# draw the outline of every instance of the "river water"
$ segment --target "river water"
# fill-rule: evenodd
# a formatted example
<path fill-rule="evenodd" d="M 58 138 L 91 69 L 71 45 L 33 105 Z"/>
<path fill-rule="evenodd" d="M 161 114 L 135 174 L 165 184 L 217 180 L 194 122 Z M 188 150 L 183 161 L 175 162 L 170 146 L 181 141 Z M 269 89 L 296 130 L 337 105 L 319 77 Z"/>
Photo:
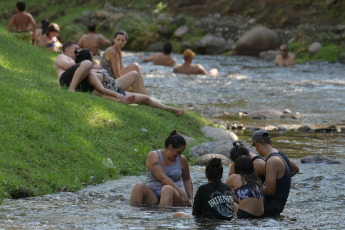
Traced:
<path fill-rule="evenodd" d="M 6 199 L 0 207 L 0 229 L 345 229 L 345 176 L 344 172 L 345 156 L 344 133 L 303 133 L 291 132 L 272 132 L 271 134 L 275 147 L 280 148 L 299 165 L 300 171 L 292 180 L 292 187 L 286 207 L 280 218 L 267 218 L 260 220 L 234 220 L 230 222 L 217 222 L 211 221 L 197 222 L 193 219 L 173 219 L 172 214 L 177 211 L 191 212 L 191 208 L 134 207 L 129 205 L 129 195 L 134 184 L 145 179 L 145 176 L 133 177 L 125 177 L 118 180 L 107 181 L 103 184 L 88 187 L 75 193 L 65 192 L 38 197 L 15 200 Z M 141 64 L 145 82 L 151 95 L 166 102 L 178 105 L 183 108 L 198 111 L 204 116 L 225 123 L 235 123 L 253 126 L 262 126 L 288 124 L 330 124 L 345 125 L 345 82 L 344 65 L 321 62 L 298 64 L 293 67 L 283 68 L 274 67 L 273 63 L 250 57 L 201 56 L 197 55 L 194 61 L 202 64 L 206 69 L 219 68 L 219 78 L 173 74 L 171 68 L 154 66 L 150 63 Z M 283 110 L 287 108 L 294 112 L 300 112 L 302 116 L 301 120 L 289 121 L 267 120 L 263 121 L 241 118 L 236 115 L 239 111 L 251 111 L 261 109 L 270 109 Z M 342 164 L 301 164 L 300 158 L 307 155 L 323 155 L 338 161 Z M 203 167 L 191 166 L 191 174 L 195 192 L 200 185 L 206 183 Z M 127 52 L 125 59 L 126 63 L 139 61 L 135 54 Z M 251 131 L 236 131 L 240 138 L 249 141 Z M 181 64 L 182 56 L 174 55 Z M 224 180 L 230 167 L 225 167 Z"/>

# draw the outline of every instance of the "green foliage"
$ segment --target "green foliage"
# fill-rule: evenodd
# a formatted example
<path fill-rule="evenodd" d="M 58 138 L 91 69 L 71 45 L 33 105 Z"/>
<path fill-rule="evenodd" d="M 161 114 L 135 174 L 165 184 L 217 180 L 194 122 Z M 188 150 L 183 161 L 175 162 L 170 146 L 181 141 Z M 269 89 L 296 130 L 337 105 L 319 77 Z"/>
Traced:
<path fill-rule="evenodd" d="M 167 8 L 167 4 L 162 4 L 164 3 L 160 2 L 156 5 L 156 7 L 153 11 L 153 13 L 157 14 L 161 13 Z"/>
<path fill-rule="evenodd" d="M 12 35 L 0 27 L 0 64 L 1 68 L 0 77 L 0 186 L 0 200 L 10 197 L 14 198 L 30 196 L 37 196 L 62 190 L 76 191 L 86 184 L 98 183 L 111 178 L 117 178 L 122 175 L 137 175 L 145 172 L 145 155 L 150 150 L 161 148 L 167 135 L 174 129 L 196 138 L 201 138 L 200 127 L 206 125 L 206 121 L 196 114 L 188 111 L 181 117 L 177 117 L 173 114 L 167 111 L 142 105 L 138 106 L 125 105 L 84 93 L 70 92 L 59 87 L 53 65 L 55 59 L 57 55 L 43 48 L 37 48 L 26 42 L 15 39 Z M 148 131 L 143 133 L 142 128 Z"/>

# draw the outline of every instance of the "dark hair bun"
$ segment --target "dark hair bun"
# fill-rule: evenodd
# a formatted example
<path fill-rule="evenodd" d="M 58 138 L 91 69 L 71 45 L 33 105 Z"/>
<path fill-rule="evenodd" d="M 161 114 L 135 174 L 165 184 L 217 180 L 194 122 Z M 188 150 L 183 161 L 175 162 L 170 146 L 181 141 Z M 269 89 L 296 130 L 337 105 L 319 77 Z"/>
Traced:
<path fill-rule="evenodd" d="M 173 130 L 170 134 L 170 136 L 177 135 L 178 134 L 176 130 Z"/>
<path fill-rule="evenodd" d="M 75 59 L 76 63 L 77 63 L 81 62 L 85 60 L 89 60 L 92 61 L 92 55 L 90 51 L 86 49 L 82 49 L 84 50 L 80 50 L 76 56 L 76 61 Z"/>

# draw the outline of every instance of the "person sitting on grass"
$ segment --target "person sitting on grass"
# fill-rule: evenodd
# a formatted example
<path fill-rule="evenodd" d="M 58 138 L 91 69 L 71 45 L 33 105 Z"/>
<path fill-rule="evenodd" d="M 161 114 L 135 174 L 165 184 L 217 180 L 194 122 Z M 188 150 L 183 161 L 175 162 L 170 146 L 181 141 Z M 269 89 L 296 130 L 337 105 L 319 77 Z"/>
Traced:
<path fill-rule="evenodd" d="M 97 95 L 113 100 L 122 102 L 122 100 L 129 103 L 134 103 L 145 104 L 154 107 L 163 109 L 171 112 L 180 117 L 184 112 L 184 110 L 169 106 L 163 104 L 153 99 L 149 96 L 140 93 L 139 84 L 139 80 L 137 75 L 126 75 L 118 79 L 110 77 L 107 70 L 96 68 L 91 71 L 95 72 L 96 76 L 90 74 L 87 79 L 81 83 L 84 84 L 89 88 L 91 92 Z M 84 62 L 85 60 L 93 62 L 93 57 L 91 51 L 87 50 L 82 50 L 78 52 L 76 59 L 76 63 Z M 130 86 L 135 92 L 130 92 L 126 91 Z M 110 90 L 112 93 L 107 92 Z M 133 77 L 137 76 L 137 78 Z"/>

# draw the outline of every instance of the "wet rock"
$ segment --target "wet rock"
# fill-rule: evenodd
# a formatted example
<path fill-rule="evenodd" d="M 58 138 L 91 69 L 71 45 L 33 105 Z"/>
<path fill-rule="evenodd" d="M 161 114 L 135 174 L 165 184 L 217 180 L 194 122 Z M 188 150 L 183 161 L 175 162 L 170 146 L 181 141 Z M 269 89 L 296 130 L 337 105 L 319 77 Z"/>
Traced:
<path fill-rule="evenodd" d="M 206 166 L 209 161 L 214 158 L 220 158 L 223 165 L 228 166 L 230 165 L 230 159 L 226 156 L 219 154 L 209 153 L 211 154 L 207 154 L 200 157 L 196 160 L 195 164 L 201 166 Z"/>
<path fill-rule="evenodd" d="M 189 151 L 189 155 L 192 157 L 197 157 L 202 156 L 206 154 L 213 153 L 221 154 L 225 156 L 229 156 L 230 150 L 232 147 L 232 140 L 228 139 L 225 139 L 225 140 L 210 142 L 202 143 L 198 145 L 192 147 Z"/>
<path fill-rule="evenodd" d="M 334 164 L 341 164 L 341 162 L 325 157 L 314 155 L 316 156 L 308 156 L 301 159 L 301 163 L 317 163 Z"/>
<path fill-rule="evenodd" d="M 259 53 L 259 57 L 262 59 L 267 60 L 265 61 L 270 61 L 274 62 L 274 61 L 276 57 L 276 56 L 280 54 L 280 51 L 278 50 L 269 50 L 267 51 L 263 51 Z"/>
<path fill-rule="evenodd" d="M 161 52 L 163 50 L 164 44 L 163 42 L 155 42 L 157 43 L 153 43 L 150 45 L 149 46 L 146 50 L 148 52 Z"/>
<path fill-rule="evenodd" d="M 275 120 L 284 119 L 300 119 L 301 117 L 302 116 L 298 113 L 292 113 L 291 111 L 287 110 L 286 110 L 283 112 L 275 110 L 267 109 L 263 109 L 265 110 L 260 110 L 251 112 L 246 115 L 250 117 L 253 119 L 260 119 L 264 120 L 269 119 Z"/>
<path fill-rule="evenodd" d="M 302 125 L 304 126 L 300 126 L 298 129 L 298 131 L 303 132 L 304 133 L 312 131 L 311 130 L 311 128 L 307 125 Z"/>
<path fill-rule="evenodd" d="M 322 47 L 321 43 L 317 42 L 313 42 L 309 47 L 308 51 L 310 52 L 308 53 L 315 54 L 320 51 L 320 50 Z"/>
<path fill-rule="evenodd" d="M 224 52 L 228 50 L 232 47 L 228 46 L 227 42 L 223 37 L 211 35 L 212 34 L 208 34 L 205 36 L 200 40 L 196 42 L 195 43 L 195 47 L 196 45 L 198 51 L 203 54 L 219 54 Z"/>
<path fill-rule="evenodd" d="M 338 62 L 344 64 L 345 64 L 345 53 L 341 54 L 338 56 Z"/>
<path fill-rule="evenodd" d="M 235 50 L 236 54 L 245 55 L 251 55 L 258 56 L 260 52 L 270 50 L 277 50 L 280 44 L 280 40 L 277 34 L 271 30 L 267 28 L 262 26 L 258 26 L 245 33 L 236 43 L 235 46 Z"/>
<path fill-rule="evenodd" d="M 220 140 L 229 140 L 232 142 L 239 139 L 238 138 L 237 135 L 232 132 L 231 131 L 220 128 L 208 127 L 204 127 L 200 129 L 202 130 L 201 131 L 206 137 L 210 137 L 217 141 Z"/>

